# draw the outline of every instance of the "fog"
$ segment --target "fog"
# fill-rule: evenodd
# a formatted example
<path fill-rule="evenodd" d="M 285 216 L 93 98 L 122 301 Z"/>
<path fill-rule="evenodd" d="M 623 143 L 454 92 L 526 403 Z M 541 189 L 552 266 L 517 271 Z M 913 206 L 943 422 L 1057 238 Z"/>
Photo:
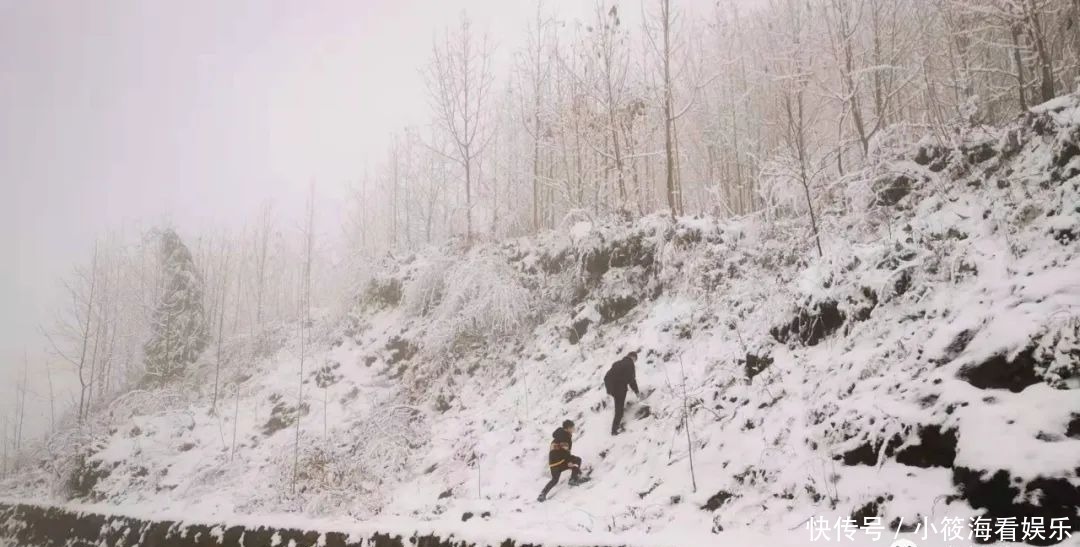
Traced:
<path fill-rule="evenodd" d="M 6 197 L 0 204 L 2 251 L 8 262 L 0 285 L 0 378 L 11 379 L 27 354 L 34 368 L 49 359 L 39 328 L 50 321 L 60 293 L 60 278 L 88 258 L 93 239 L 108 230 L 132 231 L 167 222 L 183 231 L 208 226 L 233 227 L 245 221 L 268 199 L 285 218 L 295 217 L 309 183 L 316 183 L 321 217 L 334 217 L 341 193 L 362 175 L 372 156 L 383 154 L 389 134 L 424 118 L 427 104 L 420 68 L 427 62 L 433 32 L 456 19 L 463 9 L 505 51 L 516 45 L 531 8 L 525 3 L 490 0 L 384 0 L 308 2 L 158 2 L 112 1 L 80 3 L 50 1 L 0 3 L 0 145 L 0 176 Z M 582 3 L 558 1 L 561 14 L 573 13 Z"/>

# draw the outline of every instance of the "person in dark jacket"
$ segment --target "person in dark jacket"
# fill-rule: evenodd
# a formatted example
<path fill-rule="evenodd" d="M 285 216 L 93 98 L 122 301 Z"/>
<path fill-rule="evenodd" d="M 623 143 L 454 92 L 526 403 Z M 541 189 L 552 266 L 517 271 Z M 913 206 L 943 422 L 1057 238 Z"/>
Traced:
<path fill-rule="evenodd" d="M 584 481 L 581 477 L 581 459 L 571 453 L 573 441 L 572 436 L 576 426 L 572 420 L 565 420 L 560 428 L 555 429 L 552 435 L 553 439 L 550 446 L 549 457 L 549 467 L 552 479 L 546 484 L 538 498 L 540 502 L 545 501 L 548 493 L 558 482 L 562 471 L 571 470 L 570 486 L 576 486 Z"/>
<path fill-rule="evenodd" d="M 637 356 L 637 351 L 632 351 L 614 363 L 604 377 L 604 381 L 607 393 L 614 398 L 614 416 L 612 426 L 612 436 L 617 435 L 620 431 L 628 387 L 640 398 L 640 394 L 636 380 L 635 364 Z"/>

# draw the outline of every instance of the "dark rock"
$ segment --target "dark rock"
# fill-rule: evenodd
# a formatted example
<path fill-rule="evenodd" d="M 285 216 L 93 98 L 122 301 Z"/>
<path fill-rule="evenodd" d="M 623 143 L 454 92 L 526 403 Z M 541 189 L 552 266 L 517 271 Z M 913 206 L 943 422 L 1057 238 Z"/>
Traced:
<path fill-rule="evenodd" d="M 435 409 L 441 413 L 444 413 L 452 408 L 451 404 L 452 396 L 448 397 L 440 392 L 436 398 L 435 405 Z"/>
<path fill-rule="evenodd" d="M 590 250 L 582 257 L 582 266 L 588 277 L 595 282 L 599 280 L 610 268 L 610 253 L 604 248 Z"/>
<path fill-rule="evenodd" d="M 939 172 L 947 166 L 949 154 L 948 149 L 935 145 L 927 145 L 920 147 L 913 159 L 917 164 L 928 167 L 931 172 Z"/>
<path fill-rule="evenodd" d="M 850 517 L 858 527 L 863 527 L 866 523 L 866 519 L 881 516 L 880 507 L 876 501 L 872 501 L 867 503 L 853 512 Z"/>
<path fill-rule="evenodd" d="M 901 533 L 915 533 L 921 523 L 921 519 L 917 518 L 909 520 L 896 517 L 889 523 L 889 529 Z"/>
<path fill-rule="evenodd" d="M 1063 245 L 1068 245 L 1080 239 L 1080 234 L 1078 234 L 1070 228 L 1059 228 L 1051 231 L 1052 238 L 1059 243 Z"/>
<path fill-rule="evenodd" d="M 706 503 L 702 508 L 704 510 L 711 511 L 715 511 L 725 504 L 729 500 L 734 496 L 731 493 L 723 490 L 722 489 L 708 499 Z"/>
<path fill-rule="evenodd" d="M 1035 347 L 1030 347 L 1020 352 L 1013 360 L 1008 360 L 1004 354 L 995 355 L 986 361 L 978 364 L 965 366 L 959 371 L 958 376 L 972 385 L 981 389 L 1007 389 L 1015 393 L 1021 392 L 1026 388 L 1042 381 L 1035 371 L 1036 361 L 1034 355 Z"/>
<path fill-rule="evenodd" d="M 365 306 L 377 309 L 397 306 L 400 302 L 402 295 L 402 285 L 401 281 L 395 278 L 387 278 L 385 279 L 374 279 L 370 281 L 364 293 L 362 302 Z"/>
<path fill-rule="evenodd" d="M 952 429 L 942 430 L 940 425 L 929 425 L 919 427 L 920 444 L 908 446 L 896 453 L 896 461 L 902 464 L 921 468 L 936 467 L 952 468 L 956 455 L 957 438 L 956 431 Z"/>
<path fill-rule="evenodd" d="M 990 142 L 985 142 L 966 146 L 962 149 L 965 159 L 971 164 L 980 164 L 992 158 L 996 153 L 992 143 Z"/>
<path fill-rule="evenodd" d="M 269 436 L 294 424 L 297 418 L 297 414 L 303 415 L 307 415 L 310 406 L 306 403 L 301 405 L 298 413 L 296 407 L 289 406 L 278 396 L 276 399 L 272 398 L 275 402 L 268 420 L 262 427 L 263 436 Z"/>
<path fill-rule="evenodd" d="M 581 318 L 573 323 L 568 336 L 568 341 L 572 344 L 577 344 L 586 333 L 592 322 L 589 318 Z"/>
<path fill-rule="evenodd" d="M 975 331 L 971 329 L 965 329 L 956 335 L 950 343 L 945 349 L 945 354 L 938 359 L 938 363 L 946 363 L 953 360 L 963 352 L 975 335 Z"/>
<path fill-rule="evenodd" d="M 1055 150 L 1053 161 L 1055 166 L 1062 168 L 1066 166 L 1072 159 L 1080 154 L 1080 146 L 1078 143 L 1071 140 L 1063 140 Z"/>
<path fill-rule="evenodd" d="M 911 277 L 908 271 L 904 269 L 898 276 L 893 286 L 894 296 L 900 296 L 906 293 L 911 288 Z"/>
<path fill-rule="evenodd" d="M 868 320 L 872 312 L 878 306 L 878 297 L 876 292 L 866 286 L 861 289 L 862 297 L 862 301 L 853 301 L 852 304 L 856 310 L 853 315 L 853 319 L 860 322 Z"/>
<path fill-rule="evenodd" d="M 386 346 L 389 356 L 389 364 L 394 364 L 411 359 L 420 350 L 417 346 L 408 340 L 399 336 L 394 336 L 388 342 Z"/>
<path fill-rule="evenodd" d="M 589 388 L 583 388 L 579 390 L 569 390 L 565 393 L 563 398 L 565 403 L 568 403 L 588 392 Z"/>
<path fill-rule="evenodd" d="M 462 522 L 466 522 L 472 518 L 473 518 L 474 514 L 471 512 L 464 512 L 461 518 Z"/>
<path fill-rule="evenodd" d="M 97 483 L 109 476 L 110 472 L 101 462 L 93 460 L 86 455 L 80 454 L 75 458 L 76 462 L 68 477 L 65 486 L 69 499 L 86 498 L 92 498 L 93 490 Z"/>
<path fill-rule="evenodd" d="M 634 234 L 625 240 L 613 242 L 612 249 L 610 255 L 610 266 L 614 268 L 623 268 L 635 266 L 647 267 L 652 265 L 654 260 L 654 252 L 650 245 L 646 243 L 642 235 L 638 234 Z"/>
<path fill-rule="evenodd" d="M 623 317 L 631 311 L 639 303 L 636 299 L 630 296 L 618 296 L 602 299 L 597 307 L 603 323 L 610 323 Z"/>
<path fill-rule="evenodd" d="M 548 274 L 556 274 L 564 271 L 571 262 L 571 257 L 569 252 L 563 250 L 553 256 L 545 253 L 540 256 L 539 260 L 539 264 L 542 271 Z"/>
<path fill-rule="evenodd" d="M 823 339 L 839 330 L 844 325 L 845 315 L 839 309 L 836 301 L 826 301 L 815 304 L 810 311 L 804 308 L 799 310 L 796 316 L 790 323 L 770 329 L 770 333 L 779 343 L 786 343 L 794 337 L 804 345 L 813 346 L 817 344 Z"/>
<path fill-rule="evenodd" d="M 953 473 L 953 482 L 959 489 L 960 497 L 969 503 L 973 508 L 986 510 L 983 516 L 992 519 L 1014 517 L 1018 524 L 1034 517 L 1042 517 L 1048 526 L 1050 519 L 1066 519 L 1068 529 L 1080 532 L 1080 517 L 1077 512 L 1080 502 L 1080 487 L 1074 486 L 1066 478 L 1037 478 L 1024 485 L 1022 480 L 1013 482 L 1008 471 L 1000 470 L 993 473 L 961 467 L 956 467 Z M 1031 538 L 1028 543 L 1035 545 L 1051 545 L 1056 543 L 1045 534 L 1042 540 Z M 994 540 L 1001 540 L 996 529 L 992 529 Z"/>
<path fill-rule="evenodd" d="M 848 451 L 839 456 L 835 456 L 834 459 L 842 460 L 844 464 L 848 466 L 861 465 L 873 466 L 878 464 L 878 456 L 882 450 L 883 441 L 879 440 L 871 440 L 867 440 L 855 448 Z M 902 439 L 898 436 L 891 437 L 885 447 L 884 457 L 892 456 L 896 448 L 902 444 Z"/>
<path fill-rule="evenodd" d="M 1075 439 L 1080 439 L 1080 413 L 1072 413 L 1065 434 L 1067 437 Z"/>
<path fill-rule="evenodd" d="M 911 192 L 915 182 L 912 178 L 903 174 L 895 176 L 883 178 L 876 181 L 874 185 L 876 196 L 875 205 L 891 207 L 896 205 Z"/>
<path fill-rule="evenodd" d="M 758 356 L 751 353 L 747 353 L 745 358 L 743 361 L 744 369 L 747 380 L 751 380 L 757 375 L 773 364 L 774 361 L 772 357 L 768 355 Z"/>

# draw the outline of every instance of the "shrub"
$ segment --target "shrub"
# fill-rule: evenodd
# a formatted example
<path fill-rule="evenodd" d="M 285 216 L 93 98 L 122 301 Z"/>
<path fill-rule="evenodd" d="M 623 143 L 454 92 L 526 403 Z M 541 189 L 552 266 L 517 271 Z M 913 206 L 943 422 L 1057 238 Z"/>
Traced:
<path fill-rule="evenodd" d="M 432 325 L 426 347 L 437 351 L 452 348 L 467 340 L 489 340 L 512 333 L 525 324 L 532 309 L 532 295 L 523 285 L 509 265 L 493 256 L 478 254 L 457 263 L 447 271 L 445 293 L 433 313 Z"/>

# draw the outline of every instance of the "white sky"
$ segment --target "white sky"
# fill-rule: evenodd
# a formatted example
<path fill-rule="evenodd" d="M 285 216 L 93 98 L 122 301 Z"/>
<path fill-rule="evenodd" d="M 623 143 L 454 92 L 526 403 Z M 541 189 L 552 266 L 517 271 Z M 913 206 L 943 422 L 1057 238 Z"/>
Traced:
<path fill-rule="evenodd" d="M 14 366 L 20 366 L 24 350 L 38 356 L 45 345 L 36 330 L 53 315 L 61 277 L 87 259 L 92 241 L 108 229 L 158 224 L 165 218 L 183 230 L 204 226 L 237 226 L 252 218 L 262 201 L 272 198 L 282 209 L 301 203 L 309 181 L 315 180 L 323 196 L 331 196 L 362 175 L 367 158 L 382 156 L 389 133 L 427 119 L 427 101 L 419 70 L 427 61 L 433 31 L 456 22 L 461 10 L 467 10 L 477 29 L 486 29 L 504 55 L 523 42 L 524 29 L 535 8 L 530 0 L 229 0 L 141 1 L 0 0 L 0 255 L 7 262 L 0 276 L 0 413 Z M 572 20 L 590 11 L 589 0 L 545 0 L 546 8 Z M 622 11 L 641 12 L 639 0 L 626 0 Z M 710 5 L 710 0 L 684 0 L 681 4 Z"/>

